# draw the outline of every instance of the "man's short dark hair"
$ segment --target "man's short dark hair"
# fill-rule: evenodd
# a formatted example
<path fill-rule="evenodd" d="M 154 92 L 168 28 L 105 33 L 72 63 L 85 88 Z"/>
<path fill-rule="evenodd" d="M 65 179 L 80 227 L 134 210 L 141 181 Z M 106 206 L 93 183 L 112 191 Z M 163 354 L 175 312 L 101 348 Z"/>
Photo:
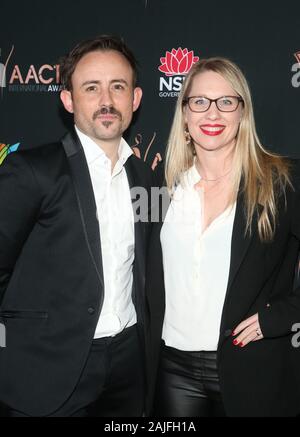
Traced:
<path fill-rule="evenodd" d="M 60 79 L 64 88 L 70 91 L 72 90 L 72 83 L 71 79 L 77 65 L 81 58 L 90 52 L 99 51 L 108 51 L 113 50 L 122 54 L 128 60 L 133 72 L 133 87 L 135 87 L 137 82 L 137 62 L 131 50 L 128 48 L 123 39 L 117 36 L 107 35 L 101 35 L 94 38 L 83 41 L 79 43 L 65 56 L 64 56 L 60 62 Z"/>

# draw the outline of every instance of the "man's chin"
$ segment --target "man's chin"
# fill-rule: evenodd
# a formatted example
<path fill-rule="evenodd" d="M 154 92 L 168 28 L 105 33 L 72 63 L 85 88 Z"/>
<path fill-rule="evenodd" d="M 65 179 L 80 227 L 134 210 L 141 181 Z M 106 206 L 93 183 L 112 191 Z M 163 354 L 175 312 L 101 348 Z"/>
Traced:
<path fill-rule="evenodd" d="M 123 133 L 126 130 L 122 127 L 124 126 L 117 126 L 112 124 L 114 123 L 108 122 L 110 123 L 106 126 L 103 124 L 100 129 L 94 129 L 94 133 L 96 137 L 100 140 L 102 139 L 105 140 L 115 139 L 119 137 L 120 138 L 122 137 Z"/>
<path fill-rule="evenodd" d="M 122 136 L 122 132 L 120 131 L 116 132 L 106 132 L 108 133 L 102 132 L 96 132 L 94 136 L 94 138 L 98 140 L 99 141 L 111 141 L 120 140 Z"/>

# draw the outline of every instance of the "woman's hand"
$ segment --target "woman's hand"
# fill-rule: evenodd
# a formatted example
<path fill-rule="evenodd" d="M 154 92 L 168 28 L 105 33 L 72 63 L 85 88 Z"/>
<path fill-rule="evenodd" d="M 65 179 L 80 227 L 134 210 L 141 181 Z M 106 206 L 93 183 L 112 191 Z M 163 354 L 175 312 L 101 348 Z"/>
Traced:
<path fill-rule="evenodd" d="M 234 330 L 232 334 L 234 336 L 239 335 L 233 341 L 234 345 L 242 347 L 246 346 L 249 342 L 257 341 L 263 339 L 263 335 L 260 328 L 258 317 L 258 312 L 256 314 L 250 317 L 239 324 Z"/>

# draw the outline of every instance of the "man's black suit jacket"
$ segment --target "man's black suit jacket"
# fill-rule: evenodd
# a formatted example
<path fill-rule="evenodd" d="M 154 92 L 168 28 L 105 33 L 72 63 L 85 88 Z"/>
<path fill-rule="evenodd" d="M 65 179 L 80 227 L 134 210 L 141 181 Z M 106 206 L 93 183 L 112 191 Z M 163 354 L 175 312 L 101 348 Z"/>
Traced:
<path fill-rule="evenodd" d="M 6 327 L 6 348 L 0 348 L 0 401 L 12 408 L 34 416 L 51 414 L 65 402 L 75 387 L 87 358 L 103 302 L 104 288 L 99 229 L 95 202 L 89 173 L 82 146 L 75 133 L 71 132 L 65 136 L 62 142 L 19 152 L 9 155 L 0 168 L 0 321 Z M 135 259 L 133 269 L 133 301 L 136 309 L 140 338 L 144 338 L 144 314 L 145 257 L 150 223 L 135 222 Z M 153 180 L 153 172 L 138 158 L 131 156 L 127 161 L 125 167 L 130 187 L 137 186 L 144 187 L 149 193 Z"/>
<path fill-rule="evenodd" d="M 292 416 L 300 413 L 300 353 L 299 334 L 293 346 L 292 339 L 297 332 L 292 330 L 294 324 L 299 324 L 294 329 L 300 329 L 300 287 L 293 291 L 294 276 L 299 252 L 300 232 L 300 175 L 299 162 L 295 160 L 292 164 L 291 176 L 294 189 L 287 188 L 286 198 L 282 195 L 278 201 L 278 219 L 274 240 L 267 243 L 260 242 L 257 229 L 257 217 L 254 217 L 251 234 L 245 234 L 246 223 L 244 197 L 241 189 L 238 198 L 233 229 L 229 278 L 221 322 L 217 356 L 222 396 L 227 414 L 231 416 Z M 147 371 L 149 386 L 147 412 L 152 410 L 156 378 L 165 305 L 162 254 L 160 240 L 162 222 L 154 224 L 150 240 L 147 268 L 146 298 L 149 317 L 147 321 Z M 241 348 L 233 345 L 232 331 L 241 322 L 255 313 L 259 313 L 259 322 L 265 338 Z"/>

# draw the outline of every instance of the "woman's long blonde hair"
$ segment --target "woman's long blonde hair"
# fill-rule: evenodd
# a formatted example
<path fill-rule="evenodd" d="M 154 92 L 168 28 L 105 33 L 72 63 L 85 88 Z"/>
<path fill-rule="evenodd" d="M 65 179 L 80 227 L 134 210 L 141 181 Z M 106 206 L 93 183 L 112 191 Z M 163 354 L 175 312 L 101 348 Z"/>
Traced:
<path fill-rule="evenodd" d="M 193 165 L 195 152 L 192 140 L 188 145 L 185 136 L 184 103 L 190 92 L 194 77 L 205 71 L 212 71 L 221 75 L 231 86 L 234 91 L 243 99 L 244 105 L 240 124 L 236 139 L 236 145 L 233 160 L 233 185 L 230 203 L 234 204 L 239 190 L 243 190 L 245 203 L 246 223 L 245 233 L 251 232 L 251 225 L 254 214 L 259 212 L 258 219 L 258 230 L 261 241 L 271 241 L 275 232 L 277 208 L 277 196 L 281 193 L 285 194 L 286 186 L 291 184 L 289 177 L 289 164 L 286 159 L 269 152 L 264 149 L 257 135 L 254 118 L 252 101 L 248 84 L 243 74 L 235 64 L 226 58 L 214 57 L 205 60 L 201 60 L 192 67 L 185 80 L 176 105 L 175 113 L 167 147 L 165 175 L 168 188 L 171 192 L 175 185 L 182 181 L 182 174 Z M 258 211 L 258 204 L 262 207 L 261 212 Z"/>

